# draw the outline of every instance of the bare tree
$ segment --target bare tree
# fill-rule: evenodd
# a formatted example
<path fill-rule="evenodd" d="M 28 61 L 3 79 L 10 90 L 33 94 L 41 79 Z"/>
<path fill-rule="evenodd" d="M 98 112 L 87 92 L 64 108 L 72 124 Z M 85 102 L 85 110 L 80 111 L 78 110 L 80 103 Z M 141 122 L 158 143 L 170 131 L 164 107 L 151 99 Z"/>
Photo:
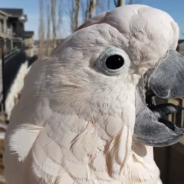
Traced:
<path fill-rule="evenodd" d="M 56 10 L 57 0 L 50 0 L 51 2 L 51 15 L 52 25 L 52 29 L 53 43 L 53 47 L 56 47 L 57 31 L 56 30 L 57 23 L 56 22 Z"/>
<path fill-rule="evenodd" d="M 70 19 L 71 27 L 71 31 L 73 32 L 77 29 L 78 25 L 78 19 L 80 7 L 80 0 L 71 0 L 69 4 L 68 2 L 69 6 L 69 11 Z"/>
<path fill-rule="evenodd" d="M 58 36 L 59 35 L 61 35 L 61 30 L 62 16 L 62 12 L 63 0 L 39 0 L 40 12 L 39 34 L 39 52 L 41 57 L 44 56 L 49 56 L 52 50 L 56 47 Z"/>
<path fill-rule="evenodd" d="M 50 6 L 50 1 L 47 1 L 47 47 L 46 54 L 48 57 L 50 48 L 51 45 L 50 42 L 51 37 L 50 32 L 50 28 L 51 24 L 50 26 L 51 18 L 50 20 L 51 15 Z"/>
<path fill-rule="evenodd" d="M 62 10 L 63 6 L 62 2 L 63 4 L 62 0 L 59 0 L 58 5 L 58 16 L 57 29 L 57 35 L 60 39 L 62 35 L 61 36 L 62 33 L 61 32 L 62 18 Z"/>
<path fill-rule="evenodd" d="M 114 0 L 114 3 L 116 7 L 118 7 L 124 5 L 125 5 L 125 0 Z M 136 2 L 133 0 L 129 0 L 128 4 L 134 4 L 140 2 L 142 0 L 137 0 Z"/>
<path fill-rule="evenodd" d="M 108 11 L 110 8 L 110 0 L 108 0 Z"/>
<path fill-rule="evenodd" d="M 114 3 L 116 7 L 120 7 L 119 6 L 125 5 L 125 0 L 114 0 Z"/>
<path fill-rule="evenodd" d="M 81 3 L 82 19 L 82 23 L 86 22 L 87 20 L 87 13 L 88 1 L 86 1 L 82 0 Z"/>
<path fill-rule="evenodd" d="M 88 19 L 91 19 L 93 16 L 95 12 L 96 8 L 96 0 L 89 0 L 89 6 L 88 10 L 89 14 L 88 15 Z"/>
<path fill-rule="evenodd" d="M 44 39 L 45 35 L 45 31 L 44 33 L 45 28 L 44 17 L 44 0 L 39 0 L 39 12 L 40 10 L 39 14 L 40 12 L 39 19 L 40 19 L 39 26 L 39 35 L 38 33 L 39 37 L 39 41 L 38 56 L 41 57 L 42 57 L 44 53 L 44 45 L 45 37 Z"/>
<path fill-rule="evenodd" d="M 74 30 L 76 30 L 78 26 L 78 20 L 79 12 L 80 4 L 80 0 L 75 0 L 75 7 L 74 20 Z"/>
<path fill-rule="evenodd" d="M 83 22 L 86 22 L 87 20 L 92 18 L 93 17 L 96 10 L 97 4 L 100 5 L 99 0 L 84 0 L 81 2 L 82 10 L 83 18 Z"/>

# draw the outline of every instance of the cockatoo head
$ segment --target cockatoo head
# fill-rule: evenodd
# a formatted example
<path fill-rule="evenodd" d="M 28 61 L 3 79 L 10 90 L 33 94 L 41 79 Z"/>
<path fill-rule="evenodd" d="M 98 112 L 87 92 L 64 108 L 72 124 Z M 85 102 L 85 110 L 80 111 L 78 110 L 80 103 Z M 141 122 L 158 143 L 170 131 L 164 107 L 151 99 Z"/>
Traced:
<path fill-rule="evenodd" d="M 23 178 L 21 174 L 26 167 L 28 175 L 31 167 L 34 173 L 30 178 L 35 175 L 35 181 L 30 183 L 39 183 L 44 179 L 45 183 L 55 182 L 61 174 L 61 183 L 85 183 L 98 180 L 102 183 L 123 183 L 127 184 L 138 183 L 157 183 L 159 176 L 159 171 L 153 160 L 152 146 L 166 146 L 176 143 L 183 134 L 183 130 L 177 127 L 168 121 L 164 120 L 164 116 L 178 109 L 173 105 L 156 105 L 151 102 L 152 96 L 156 96 L 165 99 L 184 97 L 184 57 L 175 51 L 177 45 L 179 32 L 177 25 L 171 17 L 163 11 L 142 5 L 126 5 L 109 12 L 105 12 L 93 18 L 80 27 L 77 31 L 63 41 L 52 53 L 50 58 L 40 59 L 34 63 L 26 79 L 19 102 L 14 109 L 11 116 L 5 142 L 6 148 L 4 162 L 6 176 L 14 183 L 15 170 L 18 165 L 22 171 L 17 176 L 17 184 Z M 25 167 L 21 166 L 19 161 L 14 164 L 16 155 Z M 71 178 L 70 182 L 65 177 Z"/>
<path fill-rule="evenodd" d="M 141 5 L 132 5 L 117 8 L 110 12 L 105 12 L 90 20 L 79 28 L 80 29 L 69 37 L 60 45 L 56 49 L 52 54 L 63 61 L 60 65 L 61 71 L 58 67 L 52 71 L 53 75 L 57 73 L 62 77 L 57 81 L 62 81 L 66 78 L 68 83 L 74 85 L 69 96 L 76 99 L 79 103 L 78 111 L 82 114 L 86 111 L 86 118 L 97 118 L 95 121 L 103 115 L 115 117 L 118 115 L 123 120 L 114 119 L 108 124 L 102 123 L 101 128 L 103 126 L 107 128 L 106 132 L 111 136 L 115 136 L 125 124 L 132 130 L 133 138 L 145 144 L 155 146 L 164 146 L 176 143 L 183 134 L 183 130 L 177 127 L 168 121 L 164 120 L 164 116 L 176 111 L 176 108 L 170 104 L 157 106 L 151 102 L 151 98 L 155 96 L 165 99 L 175 98 L 184 96 L 184 89 L 183 84 L 184 74 L 184 58 L 179 53 L 175 51 L 177 45 L 179 32 L 178 26 L 168 14 L 160 10 Z M 63 88 L 63 92 L 68 92 L 67 89 Z M 79 104 L 83 103 L 83 109 Z"/>

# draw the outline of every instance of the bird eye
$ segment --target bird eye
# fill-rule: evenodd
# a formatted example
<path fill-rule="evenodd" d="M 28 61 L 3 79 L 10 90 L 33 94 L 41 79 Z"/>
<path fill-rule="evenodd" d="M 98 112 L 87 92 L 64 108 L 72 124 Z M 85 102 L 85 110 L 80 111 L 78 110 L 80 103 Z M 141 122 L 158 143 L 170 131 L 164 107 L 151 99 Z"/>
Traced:
<path fill-rule="evenodd" d="M 115 70 L 121 68 L 123 66 L 124 62 L 124 60 L 122 56 L 116 55 L 111 55 L 113 56 L 109 56 L 106 61 L 106 64 L 107 68 L 112 69 L 110 70 Z"/>
<path fill-rule="evenodd" d="M 127 72 L 130 65 L 130 61 L 129 57 L 124 50 L 114 47 L 113 47 L 105 50 L 100 56 L 97 63 L 98 68 L 102 71 L 107 75 L 119 75 L 123 73 Z"/>

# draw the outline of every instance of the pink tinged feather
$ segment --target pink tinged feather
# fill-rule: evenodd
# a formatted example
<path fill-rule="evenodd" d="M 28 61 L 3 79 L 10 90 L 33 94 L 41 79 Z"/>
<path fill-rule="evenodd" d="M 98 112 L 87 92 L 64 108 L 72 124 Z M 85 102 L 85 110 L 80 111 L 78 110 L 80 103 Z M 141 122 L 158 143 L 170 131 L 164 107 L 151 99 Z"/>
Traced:
<path fill-rule="evenodd" d="M 101 172 L 107 172 L 106 160 L 106 156 L 103 152 L 99 152 L 93 161 L 91 165 L 91 166 L 94 171 Z"/>
<path fill-rule="evenodd" d="M 106 127 L 105 127 L 107 134 L 111 137 L 113 137 L 117 135 L 123 128 L 123 122 L 121 118 L 119 117 L 114 117 L 110 116 L 107 121 L 106 123 Z"/>
<path fill-rule="evenodd" d="M 24 161 L 24 160 L 28 154 L 30 150 L 31 150 L 34 143 L 38 135 L 42 129 L 43 128 L 35 125 L 25 124 L 24 124 L 15 129 L 11 135 L 10 136 L 10 150 L 18 154 L 18 157 L 19 161 Z"/>
<path fill-rule="evenodd" d="M 69 174 L 65 172 L 66 173 L 64 173 L 60 176 L 58 180 L 56 180 L 56 184 L 64 184 L 62 183 L 69 184 L 75 184 L 73 179 Z"/>
<path fill-rule="evenodd" d="M 88 122 L 81 118 L 80 118 L 76 115 L 70 115 L 69 117 L 71 118 L 66 122 L 66 126 L 71 130 L 69 131 L 80 133 L 78 132 L 82 132 L 85 128 L 87 126 Z"/>
<path fill-rule="evenodd" d="M 120 134 L 119 143 L 117 153 L 116 159 L 117 157 L 117 161 L 119 164 L 123 164 L 123 162 L 124 162 L 126 158 L 128 153 L 130 152 L 131 144 L 128 145 L 129 141 L 128 142 L 129 138 L 131 141 L 131 137 L 130 136 L 132 135 L 127 126 L 124 126 L 124 127 L 121 133 Z"/>
<path fill-rule="evenodd" d="M 76 164 L 67 160 L 68 159 L 63 159 L 63 164 L 62 162 L 63 167 L 66 171 L 67 172 L 68 172 L 71 177 L 75 179 L 87 179 L 88 177 L 88 172 L 89 168 L 86 167 L 89 167 L 88 164 Z"/>
<path fill-rule="evenodd" d="M 76 138 L 73 142 L 71 148 L 72 153 L 74 154 L 77 159 L 85 162 L 86 161 L 89 159 L 89 156 L 94 156 L 94 155 L 96 151 L 97 146 L 99 139 L 97 135 L 96 129 L 92 125 L 88 125 L 88 127 L 79 135 Z"/>
<path fill-rule="evenodd" d="M 109 167 L 111 168 L 108 168 L 109 172 L 110 172 L 111 176 L 117 179 L 120 177 L 121 170 L 122 170 L 124 166 L 127 161 L 129 155 L 130 155 L 132 139 L 132 134 L 130 128 L 125 125 L 124 126 L 122 132 L 118 134 L 115 138 L 113 138 L 109 146 L 109 154 L 110 160 Z"/>
<path fill-rule="evenodd" d="M 57 143 L 48 137 L 45 131 L 46 130 L 42 130 L 36 140 L 32 149 L 32 165 L 33 171 L 35 175 L 36 176 L 43 179 L 51 181 L 55 181 L 59 174 L 62 168 L 61 166 L 62 158 L 61 150 Z"/>

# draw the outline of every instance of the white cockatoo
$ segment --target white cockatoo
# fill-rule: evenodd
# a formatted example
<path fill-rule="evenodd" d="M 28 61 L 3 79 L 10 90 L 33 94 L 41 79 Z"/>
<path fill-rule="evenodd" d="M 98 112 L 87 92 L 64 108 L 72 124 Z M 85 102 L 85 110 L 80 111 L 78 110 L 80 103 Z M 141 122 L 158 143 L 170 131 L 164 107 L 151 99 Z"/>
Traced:
<path fill-rule="evenodd" d="M 13 110 L 5 139 L 5 153 L 4 157 L 5 175 L 8 184 L 157 184 L 161 183 L 159 170 L 153 159 L 153 146 L 167 146 L 176 143 L 183 134 L 183 130 L 166 120 L 164 116 L 177 111 L 177 107 L 171 104 L 156 105 L 152 100 L 154 96 L 166 99 L 184 96 L 184 58 L 176 50 L 179 32 L 178 26 L 168 14 L 160 10 L 145 5 L 126 5 L 115 9 L 109 12 L 104 12 L 88 21 L 75 32 L 64 40 L 52 53 L 50 58 L 40 59 L 34 63 L 26 79 L 19 102 Z"/>

